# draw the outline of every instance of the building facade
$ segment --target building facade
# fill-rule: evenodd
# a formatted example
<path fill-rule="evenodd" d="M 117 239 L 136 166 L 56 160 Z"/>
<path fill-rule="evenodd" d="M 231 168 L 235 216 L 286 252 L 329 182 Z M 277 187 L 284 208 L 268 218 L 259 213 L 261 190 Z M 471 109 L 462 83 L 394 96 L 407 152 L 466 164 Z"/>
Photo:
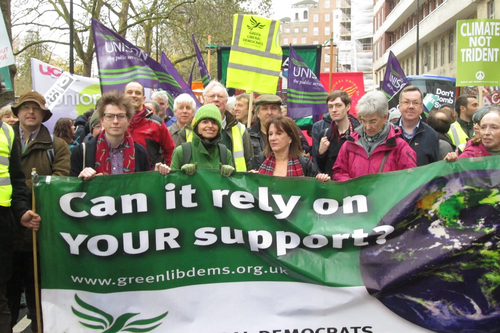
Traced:
<path fill-rule="evenodd" d="M 417 13 L 417 0 L 374 0 L 373 23 L 373 67 L 376 72 L 376 86 L 379 86 L 384 77 L 389 51 L 393 52 L 398 59 L 406 75 L 427 74 L 456 77 L 456 21 L 461 20 L 481 18 L 500 18 L 500 0 L 419 0 L 418 17 Z M 417 33 L 417 18 L 419 34 L 419 51 L 416 55 Z M 419 66 L 417 69 L 417 56 Z"/>

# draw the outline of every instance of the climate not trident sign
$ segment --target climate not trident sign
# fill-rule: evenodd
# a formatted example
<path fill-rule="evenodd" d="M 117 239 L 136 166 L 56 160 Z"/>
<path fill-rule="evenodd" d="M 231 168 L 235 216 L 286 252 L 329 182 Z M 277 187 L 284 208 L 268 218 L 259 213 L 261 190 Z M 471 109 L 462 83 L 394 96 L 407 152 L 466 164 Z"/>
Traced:
<path fill-rule="evenodd" d="M 457 86 L 469 86 L 473 85 L 484 86 L 495 86 L 500 85 L 500 73 L 497 69 L 500 53 L 500 20 L 488 19 L 478 19 L 474 20 L 465 20 L 457 21 Z"/>

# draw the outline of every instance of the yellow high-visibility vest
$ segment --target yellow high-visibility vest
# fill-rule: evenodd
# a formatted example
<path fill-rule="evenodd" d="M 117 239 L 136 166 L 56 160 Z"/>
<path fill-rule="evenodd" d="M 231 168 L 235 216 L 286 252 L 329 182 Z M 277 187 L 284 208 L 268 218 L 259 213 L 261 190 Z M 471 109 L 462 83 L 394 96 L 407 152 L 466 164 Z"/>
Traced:
<path fill-rule="evenodd" d="M 447 133 L 454 145 L 462 151 L 465 149 L 467 142 L 469 139 L 468 135 L 467 135 L 458 122 L 455 122 L 451 124 L 449 132 Z"/>
<path fill-rule="evenodd" d="M 0 206 L 7 207 L 11 206 L 12 188 L 9 170 L 10 159 L 13 143 L 14 145 L 14 132 L 12 128 L 7 124 L 2 122 L 2 130 L 0 134 Z"/>
<path fill-rule="evenodd" d="M 247 171 L 246 162 L 245 158 L 244 153 L 243 139 L 245 131 L 246 130 L 244 125 L 238 122 L 237 125 L 231 128 L 232 138 L 232 155 L 236 171 L 242 172 Z M 186 128 L 186 142 L 192 142 L 193 134 L 193 130 Z"/>
<path fill-rule="evenodd" d="M 282 51 L 279 41 L 279 21 L 272 20 L 257 16 L 249 15 L 235 14 L 233 25 L 233 36 L 227 72 L 227 77 L 226 86 L 229 87 L 262 93 L 275 94 L 277 88 L 282 62 Z"/>

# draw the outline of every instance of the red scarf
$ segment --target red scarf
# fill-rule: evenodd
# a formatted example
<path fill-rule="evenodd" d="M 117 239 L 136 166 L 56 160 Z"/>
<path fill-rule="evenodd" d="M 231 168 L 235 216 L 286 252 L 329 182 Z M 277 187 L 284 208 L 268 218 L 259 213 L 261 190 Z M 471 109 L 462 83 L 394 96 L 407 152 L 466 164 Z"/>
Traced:
<path fill-rule="evenodd" d="M 287 177 L 303 177 L 304 175 L 303 170 L 298 158 L 291 158 L 288 160 L 287 173 Z M 259 169 L 259 174 L 269 175 L 273 175 L 276 164 L 275 155 L 271 153 L 262 164 Z"/>
<path fill-rule="evenodd" d="M 341 135 L 339 132 L 339 130 L 337 124 L 332 120 L 331 124 L 332 134 L 330 138 L 329 137 L 329 141 L 334 142 L 340 142 L 342 138 L 343 137 L 347 135 L 349 133 L 353 133 L 354 131 L 354 129 L 350 118 L 347 115 L 349 122 L 349 127 L 347 131 L 343 134 Z"/>
<path fill-rule="evenodd" d="M 101 173 L 105 175 L 111 174 L 111 165 L 109 153 L 109 146 L 107 141 L 104 135 L 105 131 L 103 130 L 100 134 L 97 139 L 96 155 L 95 162 L 95 169 L 97 173 Z M 135 172 L 135 151 L 134 142 L 131 135 L 128 129 L 125 135 L 123 144 L 125 148 L 123 152 L 123 173 L 131 173 Z"/>

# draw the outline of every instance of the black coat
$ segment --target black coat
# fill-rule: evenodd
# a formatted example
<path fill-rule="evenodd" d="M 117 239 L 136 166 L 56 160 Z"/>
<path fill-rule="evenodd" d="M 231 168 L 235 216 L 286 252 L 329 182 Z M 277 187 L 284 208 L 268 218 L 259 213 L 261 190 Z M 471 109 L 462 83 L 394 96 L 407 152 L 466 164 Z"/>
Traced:
<path fill-rule="evenodd" d="M 7 281 L 10 276 L 12 267 L 12 250 L 13 228 L 17 226 L 22 216 L 30 209 L 27 194 L 27 190 L 25 180 L 25 176 L 22 170 L 19 145 L 14 144 L 11 153 L 9 169 L 10 177 L 13 190 L 12 195 L 11 207 L 6 207 L 0 206 L 0 283 Z"/>
<path fill-rule="evenodd" d="M 141 144 L 134 143 L 135 149 L 135 172 L 139 172 L 150 171 L 149 165 L 149 161 L 147 153 L 145 148 Z M 71 163 L 70 176 L 77 177 L 83 169 L 83 144 L 75 147 L 72 151 L 71 156 Z M 90 167 L 95 169 L 95 158 L 97 143 L 97 138 L 95 137 L 85 144 L 86 148 L 85 167 Z"/>
<path fill-rule="evenodd" d="M 344 138 L 337 142 L 332 141 L 331 127 L 323 128 L 323 133 L 320 133 L 319 141 L 325 134 L 330 137 L 330 145 L 324 155 L 318 155 L 319 143 L 316 149 L 316 158 L 317 164 L 319 171 L 327 174 L 333 178 L 333 167 L 338 156 L 340 150 L 342 146 L 346 140 L 345 138 L 349 136 L 349 129 Z M 348 114 L 349 119 L 354 129 L 361 125 L 359 122 L 353 115 Z"/>
<path fill-rule="evenodd" d="M 421 121 L 416 133 L 412 139 L 407 139 L 403 133 L 402 137 L 410 146 L 417 154 L 417 166 L 421 166 L 429 164 L 441 160 L 439 150 L 439 139 L 438 135 L 435 130 L 425 123 Z"/>
<path fill-rule="evenodd" d="M 298 158 L 302 168 L 305 177 L 314 177 L 318 174 L 316 168 L 310 160 L 309 158 L 302 156 Z M 250 170 L 256 170 L 258 171 L 260 167 L 263 163 L 265 161 L 266 157 L 263 152 L 258 155 L 254 156 L 251 161 L 251 166 Z"/>

